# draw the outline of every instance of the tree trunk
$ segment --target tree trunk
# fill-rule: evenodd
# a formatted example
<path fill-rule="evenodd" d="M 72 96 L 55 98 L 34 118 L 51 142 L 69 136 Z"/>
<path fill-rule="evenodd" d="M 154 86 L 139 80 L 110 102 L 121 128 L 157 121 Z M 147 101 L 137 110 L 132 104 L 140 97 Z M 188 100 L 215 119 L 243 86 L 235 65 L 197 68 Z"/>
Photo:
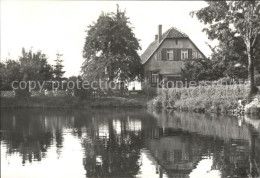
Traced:
<path fill-rule="evenodd" d="M 253 60 L 251 47 L 248 47 L 247 51 L 248 55 L 248 79 L 250 83 L 250 87 L 249 85 L 250 89 L 248 95 L 248 99 L 251 99 L 255 94 L 256 93 L 254 81 L 254 62 Z"/>

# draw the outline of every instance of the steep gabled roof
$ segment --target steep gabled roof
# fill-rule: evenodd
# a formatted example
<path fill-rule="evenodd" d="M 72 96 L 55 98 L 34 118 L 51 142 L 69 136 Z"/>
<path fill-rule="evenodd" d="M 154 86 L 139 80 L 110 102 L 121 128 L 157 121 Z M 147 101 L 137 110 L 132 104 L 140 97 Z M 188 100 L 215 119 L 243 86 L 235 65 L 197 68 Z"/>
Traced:
<path fill-rule="evenodd" d="M 170 38 L 175 38 L 173 39 L 178 38 L 188 38 L 188 35 L 187 35 L 176 28 L 174 27 L 172 27 L 166 31 L 162 36 L 163 37 L 172 39 Z"/>
<path fill-rule="evenodd" d="M 159 44 L 157 40 L 155 40 L 153 41 L 144 52 L 141 56 L 141 60 L 142 64 L 146 63 L 158 48 L 163 42 L 166 39 L 176 39 L 185 38 L 189 39 L 188 35 L 187 35 L 174 27 L 169 28 L 167 31 L 162 34 L 162 38 Z M 203 55 L 204 57 L 204 54 L 198 49 L 194 43 L 190 40 L 194 45 Z"/>

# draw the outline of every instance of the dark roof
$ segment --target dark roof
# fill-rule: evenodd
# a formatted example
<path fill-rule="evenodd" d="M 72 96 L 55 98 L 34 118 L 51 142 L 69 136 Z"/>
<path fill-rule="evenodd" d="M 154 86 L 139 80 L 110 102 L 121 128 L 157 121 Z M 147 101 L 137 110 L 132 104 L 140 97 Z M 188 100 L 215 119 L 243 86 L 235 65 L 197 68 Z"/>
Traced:
<path fill-rule="evenodd" d="M 148 47 L 141 56 L 141 61 L 143 64 L 148 61 L 148 60 L 157 49 L 162 43 L 165 39 L 174 39 L 183 38 L 187 38 L 189 39 L 188 35 L 187 35 L 174 27 L 171 27 L 171 28 L 167 30 L 167 31 L 162 34 L 162 38 L 160 43 L 157 42 L 157 40 L 154 40 Z M 192 43 L 194 44 L 193 41 Z"/>
<path fill-rule="evenodd" d="M 164 38 L 188 38 L 188 35 L 187 35 L 174 27 L 172 27 L 166 31 L 162 36 Z"/>

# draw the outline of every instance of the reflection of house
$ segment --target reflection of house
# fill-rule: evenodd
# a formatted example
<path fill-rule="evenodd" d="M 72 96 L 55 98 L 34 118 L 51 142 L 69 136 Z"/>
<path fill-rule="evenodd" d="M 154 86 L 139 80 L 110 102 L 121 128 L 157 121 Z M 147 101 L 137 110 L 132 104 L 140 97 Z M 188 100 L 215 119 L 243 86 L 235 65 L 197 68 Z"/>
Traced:
<path fill-rule="evenodd" d="M 142 124 L 140 120 L 134 119 L 130 119 L 128 118 L 126 125 L 126 130 L 129 131 L 137 132 L 141 131 L 142 127 Z"/>
<path fill-rule="evenodd" d="M 157 161 L 160 166 L 168 173 L 166 174 L 176 177 L 189 177 L 189 174 L 195 166 L 198 161 L 199 161 L 199 157 L 192 157 L 191 143 L 188 137 L 184 137 L 185 133 L 181 133 L 180 131 L 174 131 L 169 132 L 169 130 L 165 130 L 161 128 L 157 128 L 151 130 L 148 135 L 149 139 L 146 141 L 146 145 L 151 152 L 153 156 Z"/>
<path fill-rule="evenodd" d="M 250 154 L 252 154 L 251 158 L 252 163 L 255 164 L 254 161 L 258 162 L 260 152 L 255 151 L 257 150 L 257 143 L 255 148 L 255 146 L 249 147 L 247 142 L 242 140 L 216 140 L 212 138 L 208 137 L 204 137 L 201 135 L 197 135 L 196 133 L 190 134 L 184 131 L 174 129 L 166 128 L 155 128 L 146 133 L 147 138 L 145 142 L 146 147 L 148 148 L 157 162 L 161 167 L 170 177 L 189 177 L 191 171 L 196 169 L 198 162 L 205 158 L 213 158 L 213 163 L 210 170 L 220 170 L 223 177 L 233 176 L 237 175 L 238 176 L 247 177 L 250 171 L 250 166 L 249 162 L 250 158 Z M 257 170 L 255 165 L 252 165 L 253 175 L 258 175 Z M 255 145 L 256 136 L 253 134 L 252 144 L 250 145 Z"/>
<path fill-rule="evenodd" d="M 114 119 L 113 122 L 113 129 L 115 130 L 116 134 L 119 134 L 117 135 L 121 134 L 122 130 L 122 126 L 120 120 L 118 120 Z"/>
<path fill-rule="evenodd" d="M 248 172 L 249 167 L 248 160 L 248 154 L 249 150 L 248 145 L 245 141 L 239 140 L 231 140 L 228 142 L 224 143 L 223 150 L 214 153 L 212 169 L 215 170 L 221 170 L 222 176 L 225 177 L 239 177 L 239 176 L 243 177 L 247 177 L 249 170 Z"/>
<path fill-rule="evenodd" d="M 109 138 L 109 131 L 107 123 L 103 123 L 98 126 L 98 130 L 97 135 L 101 138 Z"/>

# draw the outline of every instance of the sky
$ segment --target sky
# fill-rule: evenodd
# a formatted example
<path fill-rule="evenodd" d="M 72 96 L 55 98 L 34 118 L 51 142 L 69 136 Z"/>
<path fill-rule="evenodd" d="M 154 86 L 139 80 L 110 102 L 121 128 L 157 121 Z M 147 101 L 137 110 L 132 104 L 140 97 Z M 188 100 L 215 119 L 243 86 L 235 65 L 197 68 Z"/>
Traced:
<path fill-rule="evenodd" d="M 102 11 L 107 12 L 116 12 L 116 4 L 119 4 L 120 9 L 126 10 L 126 15 L 129 19 L 134 32 L 136 36 L 140 41 L 140 45 L 143 49 L 138 53 L 141 54 L 154 39 L 155 34 L 157 34 L 158 25 L 161 24 L 163 32 L 173 26 L 187 34 L 190 38 L 206 56 L 210 56 L 211 51 L 205 43 L 215 44 L 207 39 L 207 35 L 201 30 L 206 26 L 199 22 L 197 18 L 190 17 L 190 12 L 206 6 L 207 4 L 202 1 L 163 1 L 159 2 L 153 1 L 123 1 L 119 2 L 115 1 L 48 1 L 16 0 L 1 0 L 1 60 L 12 59 L 17 59 L 21 52 L 22 46 L 27 50 L 37 51 L 40 50 L 48 56 L 48 61 L 53 65 L 57 52 L 63 54 L 65 76 L 67 77 L 80 74 L 80 67 L 84 60 L 82 56 L 82 52 L 86 35 L 87 27 L 95 22 L 98 18 Z"/>

